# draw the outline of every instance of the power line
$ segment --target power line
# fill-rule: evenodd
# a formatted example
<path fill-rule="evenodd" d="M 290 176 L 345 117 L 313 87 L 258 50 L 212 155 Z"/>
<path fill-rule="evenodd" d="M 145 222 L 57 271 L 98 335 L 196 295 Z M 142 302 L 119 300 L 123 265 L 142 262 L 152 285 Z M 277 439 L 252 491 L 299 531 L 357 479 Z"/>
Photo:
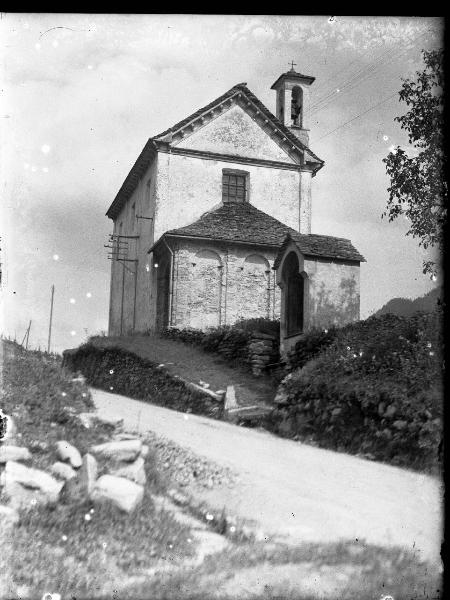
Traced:
<path fill-rule="evenodd" d="M 346 81 L 340 86 L 341 90 L 345 88 L 358 80 L 358 77 L 362 76 L 362 79 L 366 79 L 371 73 L 376 70 L 381 63 L 387 58 L 389 58 L 389 55 L 394 55 L 399 48 L 395 47 L 385 50 L 382 54 L 376 58 L 374 63 L 361 68 L 357 71 Z M 315 104 L 311 108 L 315 107 L 330 97 L 335 95 L 335 91 L 331 90 L 330 92 L 321 98 L 319 98 Z M 411 37 L 407 38 L 406 43 L 409 41 L 414 41 L 416 42 L 433 28 L 430 28 L 415 38 Z M 401 56 L 410 49 L 405 46 L 404 50 L 401 53 L 396 55 L 396 57 Z"/>
<path fill-rule="evenodd" d="M 391 64 L 394 57 L 397 58 L 403 55 L 410 50 L 410 46 L 404 48 L 399 54 L 397 47 L 389 49 L 382 53 L 372 64 L 362 68 L 355 72 L 349 79 L 339 86 L 339 92 L 343 91 L 346 93 L 375 74 L 381 65 L 387 60 L 388 60 L 387 64 Z M 311 115 L 324 109 L 336 98 L 336 91 L 332 90 L 320 98 L 310 107 Z M 415 38 L 409 37 L 406 43 L 410 41 L 416 42 L 433 28 L 430 28 Z"/>
<path fill-rule="evenodd" d="M 391 95 L 365 111 L 364 112 L 357 115 L 352 118 L 339 126 L 333 130 L 320 137 L 317 141 L 319 141 L 335 132 L 340 129 L 346 125 L 359 118 L 383 104 L 395 96 L 400 92 L 395 92 L 395 93 Z"/>
<path fill-rule="evenodd" d="M 347 93 L 379 72 L 379 69 L 382 65 L 385 66 L 392 63 L 392 60 L 384 64 L 386 58 L 378 60 L 378 61 L 364 70 L 364 69 L 359 72 L 338 88 L 339 92 L 335 91 L 331 92 L 328 96 L 320 100 L 311 107 L 310 116 L 326 108 L 337 98 L 336 93 L 344 94 Z M 397 59 L 409 50 L 405 49 L 402 53 L 396 55 Z"/>

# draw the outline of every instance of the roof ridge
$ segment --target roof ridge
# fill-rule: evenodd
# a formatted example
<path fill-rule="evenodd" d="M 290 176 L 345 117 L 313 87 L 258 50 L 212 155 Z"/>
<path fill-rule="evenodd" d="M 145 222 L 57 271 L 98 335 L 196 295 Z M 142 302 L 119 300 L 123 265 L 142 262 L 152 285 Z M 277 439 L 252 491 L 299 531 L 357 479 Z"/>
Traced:
<path fill-rule="evenodd" d="M 203 107 L 195 111 L 188 116 L 181 120 L 162 132 L 154 136 L 153 135 L 153 139 L 161 138 L 176 129 L 182 127 L 184 123 L 191 121 L 198 114 L 208 110 L 215 104 L 232 95 L 236 89 L 240 89 L 239 86 L 247 86 L 243 83 L 241 84 L 236 84 L 223 94 L 219 96 L 207 104 Z"/>
<path fill-rule="evenodd" d="M 325 238 L 329 238 L 335 240 L 352 241 L 348 238 L 347 238 L 325 234 L 311 233 L 307 234 L 303 234 L 299 232 L 298 235 L 303 236 L 312 236 Z"/>
<path fill-rule="evenodd" d="M 249 202 L 233 202 L 228 201 L 223 203 L 219 206 L 212 210 L 208 210 L 203 213 L 193 222 L 183 226 L 166 231 L 165 233 L 172 233 L 190 227 L 211 215 L 225 209 L 231 210 L 233 208 L 243 209 L 249 212 L 254 211 L 275 222 L 289 231 L 299 233 L 278 219 L 258 208 Z"/>
<path fill-rule="evenodd" d="M 324 161 L 317 156 L 311 149 L 292 133 L 286 125 L 279 120 L 251 90 L 247 86 L 247 82 L 236 84 L 223 94 L 212 101 L 203 107 L 195 111 L 169 128 L 151 138 L 156 140 L 169 134 L 193 120 L 202 113 L 207 111 L 213 108 L 213 106 L 232 96 L 238 91 L 242 92 L 247 95 L 258 108 L 264 112 L 290 141 L 302 150 L 308 152 L 315 160 L 323 165 Z"/>

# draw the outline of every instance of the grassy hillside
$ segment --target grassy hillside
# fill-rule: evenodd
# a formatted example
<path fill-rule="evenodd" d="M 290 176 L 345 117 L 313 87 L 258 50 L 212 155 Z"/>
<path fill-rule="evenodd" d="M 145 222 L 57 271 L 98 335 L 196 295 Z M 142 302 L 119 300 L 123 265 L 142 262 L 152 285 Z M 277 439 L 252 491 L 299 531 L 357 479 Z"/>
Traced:
<path fill-rule="evenodd" d="M 153 566 L 158 558 L 164 557 L 175 563 L 185 556 L 192 554 L 192 546 L 188 541 L 190 530 L 153 504 L 152 495 L 165 489 L 164 481 L 158 473 L 155 455 L 146 458 L 147 481 L 142 505 L 130 515 L 123 513 L 111 506 L 96 507 L 88 500 L 80 502 L 69 499 L 55 505 L 37 506 L 32 510 L 21 509 L 19 523 L 14 527 L 13 539 L 3 538 L 0 547 L 0 587 L 7 586 L 10 598 L 18 598 L 17 589 L 27 589 L 28 598 L 41 598 L 45 592 L 57 592 L 64 598 L 74 597 L 83 598 L 104 596 L 109 598 L 123 578 L 134 572 Z M 75 415 L 94 408 L 88 388 L 82 383 L 73 381 L 73 374 L 61 368 L 61 358 L 43 353 L 26 351 L 17 344 L 3 341 L 3 384 L 1 390 L 0 405 L 5 413 L 13 416 L 17 429 L 16 445 L 27 447 L 33 456 L 26 465 L 47 471 L 58 458 L 55 447 L 57 440 L 67 440 L 83 454 L 93 445 L 110 440 L 114 427 L 99 423 L 87 429 Z M 8 503 L 2 487 L 0 488 L 0 504 Z M 99 476 L 106 466 L 99 463 Z"/>
<path fill-rule="evenodd" d="M 393 464 L 431 472 L 439 471 L 442 450 L 443 422 L 443 345 L 442 316 L 440 310 L 429 313 L 420 313 L 408 318 L 387 314 L 325 332 L 312 331 L 297 344 L 295 356 L 298 366 L 282 382 L 277 399 L 278 408 L 271 417 L 271 427 L 283 435 L 311 441 L 327 448 L 358 454 Z"/>
<path fill-rule="evenodd" d="M 154 498 L 166 492 L 167 462 L 162 477 L 156 462 L 156 447 L 147 439 L 151 449 L 146 461 L 147 482 L 142 505 L 130 514 L 121 513 L 112 506 L 93 506 L 89 500 L 81 502 L 67 499 L 57 504 L 20 510 L 19 520 L 9 536 L 3 528 L 0 543 L 0 597 L 36 600 L 48 594 L 59 594 L 62 600 L 73 598 L 145 598 L 153 600 L 198 600 L 210 597 L 211 591 L 221 589 L 221 600 L 241 598 L 248 588 L 248 569 L 254 569 L 263 583 L 248 596 L 255 600 L 284 599 L 317 600 L 317 593 L 305 591 L 305 582 L 315 581 L 314 587 L 336 581 L 345 573 L 340 600 L 352 600 L 357 597 L 378 597 L 387 590 L 396 598 L 431 597 L 440 586 L 440 574 L 436 566 L 419 562 L 415 556 L 401 548 L 381 548 L 352 540 L 336 544 L 304 543 L 292 548 L 279 543 L 256 542 L 250 537 L 247 542 L 237 541 L 218 554 L 209 556 L 200 564 L 188 562 L 195 552 L 189 521 L 184 518 L 181 522 L 156 504 Z M 62 367 L 60 357 L 24 350 L 16 344 L 3 341 L 3 384 L 1 389 L 0 404 L 5 413 L 13 416 L 17 427 L 15 444 L 28 447 L 32 455 L 30 466 L 47 470 L 56 459 L 55 441 L 66 439 L 84 453 L 94 444 L 111 439 L 113 426 L 98 423 L 87 429 L 75 415 L 93 408 L 88 388 Z M 162 563 L 176 570 L 154 574 L 153 569 Z M 175 462 L 181 466 L 189 461 L 181 455 Z M 0 490 L 0 506 L 7 503 L 4 492 Z M 235 576 L 240 586 L 231 581 Z M 99 460 L 100 474 L 104 466 Z"/>

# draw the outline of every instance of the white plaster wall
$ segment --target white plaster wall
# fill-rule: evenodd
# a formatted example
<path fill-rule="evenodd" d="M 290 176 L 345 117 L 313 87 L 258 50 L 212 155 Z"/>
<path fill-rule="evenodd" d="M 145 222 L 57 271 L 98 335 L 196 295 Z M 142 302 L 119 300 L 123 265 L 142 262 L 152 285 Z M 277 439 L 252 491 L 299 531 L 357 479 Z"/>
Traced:
<path fill-rule="evenodd" d="M 291 243 L 285 250 L 283 259 L 277 270 L 277 282 L 281 289 L 281 308 L 280 312 L 281 352 L 285 353 L 292 349 L 300 338 L 302 334 L 287 337 L 285 323 L 285 292 L 282 274 L 284 261 L 291 251 L 295 252 L 299 260 L 299 272 L 304 271 L 307 276 L 305 289 L 304 310 L 304 333 L 312 328 L 324 328 L 334 325 L 341 326 L 360 319 L 360 266 L 356 263 L 347 263 L 325 259 L 304 258 L 295 245 Z"/>
<path fill-rule="evenodd" d="M 272 138 L 273 130 L 267 127 L 264 131 L 241 106 L 236 104 L 193 133 L 182 139 L 177 145 L 186 148 L 240 156 L 284 162 L 295 164 L 292 158 Z"/>
<path fill-rule="evenodd" d="M 164 153 L 159 153 L 158 160 L 159 167 L 157 179 L 156 200 L 155 239 L 159 238 L 165 231 L 187 225 L 194 222 L 205 212 L 219 207 L 222 201 L 222 170 L 233 168 L 249 171 L 249 200 L 251 204 L 296 230 L 299 230 L 299 197 L 300 173 L 295 171 L 243 164 L 238 162 L 219 161 Z"/>
<path fill-rule="evenodd" d="M 144 331 L 152 326 L 155 312 L 153 305 L 154 300 L 152 295 L 154 270 L 150 257 L 147 253 L 154 240 L 154 226 L 151 220 L 133 218 L 132 207 L 134 202 L 136 215 L 154 218 L 157 163 L 155 159 L 139 182 L 132 195 L 114 222 L 114 233 L 119 234 L 119 224 L 122 223 L 122 235 L 139 236 L 136 240 L 128 239 L 128 258 L 137 259 L 138 263 L 114 261 L 112 266 L 110 318 L 109 331 L 111 335 L 119 335 L 121 328 L 122 280 L 124 284 L 122 330 L 123 334 L 133 332 L 133 315 L 135 309 L 135 331 Z M 136 277 L 136 308 L 134 308 L 135 296 L 135 279 Z M 150 271 L 145 270 L 147 263 L 150 267 Z"/>
<path fill-rule="evenodd" d="M 360 319 L 360 264 L 352 264 L 322 260 L 309 260 L 305 259 L 304 268 L 308 275 L 309 291 L 308 327 L 325 327 L 329 325 L 336 325 L 341 326 Z"/>

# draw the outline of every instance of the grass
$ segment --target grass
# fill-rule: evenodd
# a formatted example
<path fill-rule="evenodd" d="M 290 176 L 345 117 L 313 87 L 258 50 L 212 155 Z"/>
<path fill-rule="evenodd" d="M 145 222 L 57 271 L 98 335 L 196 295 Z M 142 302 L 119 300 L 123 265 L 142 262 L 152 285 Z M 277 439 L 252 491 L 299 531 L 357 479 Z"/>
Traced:
<path fill-rule="evenodd" d="M 186 570 L 171 576 L 170 591 L 164 578 L 156 578 L 127 587 L 126 592 L 128 598 L 145 598 L 155 600 L 198 600 L 210 597 L 212 590 L 224 589 L 219 598 L 226 600 L 237 597 L 226 592 L 228 582 L 243 569 L 243 586 L 245 590 L 245 574 L 255 569 L 260 577 L 269 583 L 266 589 L 242 597 L 257 600 L 281 599 L 286 600 L 317 600 L 317 595 L 299 593 L 300 582 L 276 580 L 280 567 L 291 565 L 301 567 L 310 565 L 319 583 L 325 569 L 335 576 L 349 566 L 354 574 L 346 589 L 335 600 L 353 600 L 357 598 L 378 599 L 384 595 L 391 595 L 397 600 L 438 599 L 441 589 L 441 574 L 428 565 L 417 561 L 412 555 L 398 548 L 387 549 L 365 544 L 361 541 L 330 544 L 303 544 L 295 547 L 278 544 L 268 546 L 263 543 L 243 544 L 206 558 L 203 564 L 194 571 Z"/>
<path fill-rule="evenodd" d="M 12 539 L 4 539 L 0 551 L 15 586 L 28 585 L 31 598 L 41 598 L 45 592 L 58 592 L 63 598 L 70 597 L 84 598 L 110 593 L 124 578 L 155 565 L 160 560 L 177 563 L 194 553 L 192 545 L 188 541 L 191 530 L 174 520 L 172 515 L 155 507 L 150 494 L 165 491 L 166 483 L 157 468 L 155 454 L 150 453 L 146 459 L 147 484 L 142 505 L 129 516 L 110 506 L 95 507 L 87 500 L 82 505 L 73 502 L 60 503 L 54 507 L 38 507 L 30 511 L 22 510 Z M 13 415 L 19 435 L 16 443 L 30 448 L 32 455 L 30 466 L 46 469 L 56 460 L 55 442 L 60 439 L 68 440 L 84 454 L 92 444 L 109 440 L 113 430 L 111 426 L 98 424 L 89 430 L 82 426 L 75 414 L 94 408 L 88 390 L 82 383 L 72 381 L 73 375 L 60 367 L 60 357 L 34 352 L 26 352 L 16 344 L 3 341 L 4 354 L 1 405 L 4 412 Z M 99 461 L 99 474 L 105 472 L 107 464 Z M 7 500 L 0 494 L 0 502 Z"/>
<path fill-rule="evenodd" d="M 210 597 L 213 590 L 224 589 L 223 599 L 236 596 L 226 594 L 226 582 L 255 568 L 277 581 L 277 570 L 288 565 L 310 565 L 317 574 L 324 567 L 337 571 L 350 566 L 356 575 L 340 600 L 351 600 L 356 597 L 377 598 L 389 594 L 397 600 L 415 598 L 439 598 L 440 575 L 436 567 L 421 563 L 412 555 L 400 549 L 386 549 L 360 543 L 324 544 L 302 544 L 296 547 L 258 542 L 238 535 L 229 537 L 230 547 L 221 553 L 209 556 L 197 567 L 183 567 L 185 561 L 195 554 L 190 528 L 175 520 L 171 513 L 158 509 L 153 502 L 152 494 L 165 494 L 169 483 L 159 469 L 155 450 L 146 457 L 147 482 L 143 503 L 133 514 L 127 515 L 110 506 L 97 507 L 86 501 L 81 504 L 62 502 L 53 507 L 39 507 L 29 511 L 22 511 L 12 536 L 3 535 L 0 544 L 0 572 L 8 574 L 10 587 L 5 597 L 16 597 L 17 586 L 28 586 L 28 598 L 42 598 L 44 593 L 60 593 L 63 600 L 98 598 L 165 600 L 198 600 Z M 29 447 L 32 452 L 31 466 L 47 469 L 56 459 L 55 441 L 65 438 L 85 453 L 92 444 L 110 439 L 113 430 L 112 426 L 100 425 L 85 429 L 74 414 L 94 408 L 88 390 L 82 383 L 72 381 L 73 375 L 60 367 L 60 357 L 34 352 L 26 352 L 17 344 L 3 342 L 4 355 L 1 406 L 6 414 L 13 414 L 20 435 L 17 444 Z M 307 594 L 300 595 L 294 583 L 279 581 L 255 593 L 250 600 L 307 600 L 315 597 Z M 178 565 L 180 569 L 169 574 L 147 575 L 149 569 L 161 564 Z M 216 516 L 210 527 L 220 533 L 226 533 L 226 513 Z M 207 507 L 199 505 L 191 511 L 200 517 Z M 100 474 L 106 470 L 107 463 L 99 460 Z"/>

